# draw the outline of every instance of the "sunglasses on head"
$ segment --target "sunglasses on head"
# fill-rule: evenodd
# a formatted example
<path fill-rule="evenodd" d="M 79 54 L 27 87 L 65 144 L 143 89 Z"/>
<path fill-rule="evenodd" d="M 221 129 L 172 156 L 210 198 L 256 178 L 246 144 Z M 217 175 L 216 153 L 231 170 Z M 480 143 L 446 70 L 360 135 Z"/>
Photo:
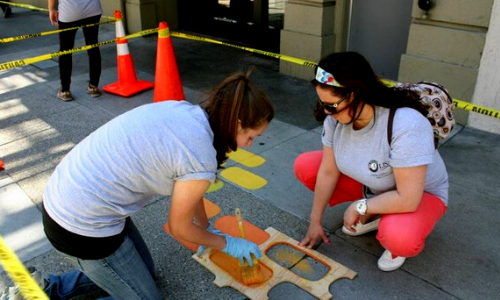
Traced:
<path fill-rule="evenodd" d="M 329 112 L 333 114 L 336 114 L 340 112 L 340 111 L 337 110 L 338 105 L 348 98 L 351 95 L 349 94 L 341 98 L 339 101 L 332 104 L 327 104 L 318 99 L 320 106 Z"/>

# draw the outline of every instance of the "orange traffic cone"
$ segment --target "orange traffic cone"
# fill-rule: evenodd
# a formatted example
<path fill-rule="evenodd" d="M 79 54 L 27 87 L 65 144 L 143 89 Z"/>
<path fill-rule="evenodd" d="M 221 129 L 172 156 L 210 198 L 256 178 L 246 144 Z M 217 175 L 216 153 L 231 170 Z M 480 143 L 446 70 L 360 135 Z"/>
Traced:
<path fill-rule="evenodd" d="M 118 76 L 118 82 L 107 85 L 103 87 L 104 91 L 126 97 L 128 97 L 139 92 L 154 87 L 153 83 L 137 79 L 135 69 L 130 52 L 129 51 L 127 39 L 119 39 L 125 36 L 125 32 L 122 20 L 122 15 L 119 10 L 115 10 L 116 25 L 115 23 L 117 42 L 117 54 Z"/>
<path fill-rule="evenodd" d="M 160 22 L 159 25 L 157 51 L 157 56 L 155 76 L 154 102 L 158 102 L 168 100 L 185 100 L 185 98 L 179 73 L 170 36 L 169 29 L 166 22 Z"/>
<path fill-rule="evenodd" d="M 0 170 L 2 170 L 4 166 L 4 162 L 1 160 L 0 161 Z"/>

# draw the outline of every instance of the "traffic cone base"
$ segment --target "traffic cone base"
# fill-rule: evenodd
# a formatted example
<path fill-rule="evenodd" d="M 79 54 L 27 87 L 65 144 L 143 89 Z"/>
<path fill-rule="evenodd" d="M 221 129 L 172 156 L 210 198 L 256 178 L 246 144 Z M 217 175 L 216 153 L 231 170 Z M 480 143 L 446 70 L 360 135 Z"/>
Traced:
<path fill-rule="evenodd" d="M 103 91 L 125 97 L 128 97 L 144 90 L 153 88 L 154 83 L 143 80 L 137 80 L 135 69 L 128 47 L 128 43 L 126 39 L 119 39 L 117 42 L 117 51 L 118 81 L 103 87 Z M 116 37 L 121 38 L 125 36 L 125 31 L 122 22 L 122 16 L 120 10 L 115 10 L 116 26 Z"/>
<path fill-rule="evenodd" d="M 103 90 L 109 93 L 110 93 L 125 97 L 129 97 L 142 91 L 153 88 L 154 84 L 150 82 L 143 80 L 139 80 L 139 79 L 132 85 L 122 85 L 118 82 L 103 87 Z"/>

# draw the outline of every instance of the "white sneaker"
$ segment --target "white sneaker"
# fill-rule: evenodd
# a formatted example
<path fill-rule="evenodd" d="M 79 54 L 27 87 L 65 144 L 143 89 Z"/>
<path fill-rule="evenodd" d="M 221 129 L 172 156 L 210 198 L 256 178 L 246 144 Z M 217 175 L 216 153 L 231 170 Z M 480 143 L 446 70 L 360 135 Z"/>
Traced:
<path fill-rule="evenodd" d="M 396 270 L 401 267 L 404 263 L 406 259 L 405 257 L 398 256 L 394 258 L 393 257 L 391 252 L 387 250 L 386 249 L 380 258 L 379 257 L 378 264 L 378 268 L 383 271 L 392 271 Z"/>
<path fill-rule="evenodd" d="M 19 287 L 17 285 L 15 286 L 9 287 L 4 290 L 4 291 L 0 296 L 0 300 L 24 300 L 24 299 L 21 294 L 20 291 Z"/>
<path fill-rule="evenodd" d="M 359 222 L 354 226 L 352 227 L 356 230 L 355 232 L 349 231 L 344 225 L 342 228 L 342 232 L 347 235 L 352 236 L 359 236 L 378 229 L 379 224 L 380 220 L 380 216 L 379 218 L 365 224 L 363 224 Z"/>
<path fill-rule="evenodd" d="M 0 296 L 0 300 L 22 300 L 26 299 L 21 294 L 19 286 L 15 286 L 9 287 L 4 290 L 4 291 Z M 28 270 L 33 278 L 40 286 L 43 290 L 47 285 L 48 283 L 48 279 L 39 271 L 35 268 L 33 267 L 29 267 Z"/>

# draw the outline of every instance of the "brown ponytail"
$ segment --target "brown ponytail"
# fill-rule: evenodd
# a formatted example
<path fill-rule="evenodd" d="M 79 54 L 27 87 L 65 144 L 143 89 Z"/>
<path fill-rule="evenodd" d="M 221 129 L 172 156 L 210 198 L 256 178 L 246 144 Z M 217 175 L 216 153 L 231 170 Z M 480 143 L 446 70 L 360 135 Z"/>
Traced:
<path fill-rule="evenodd" d="M 205 109 L 208 113 L 210 125 L 214 134 L 214 141 L 213 145 L 217 152 L 217 159 L 219 167 L 227 160 L 227 153 L 237 150 L 237 144 L 236 140 L 238 128 L 238 120 L 244 129 L 256 129 L 266 122 L 268 123 L 274 118 L 274 108 L 266 95 L 261 90 L 250 83 L 249 77 L 253 70 L 253 68 L 246 73 L 241 72 L 235 73 L 229 76 L 216 87 L 205 102 Z"/>

